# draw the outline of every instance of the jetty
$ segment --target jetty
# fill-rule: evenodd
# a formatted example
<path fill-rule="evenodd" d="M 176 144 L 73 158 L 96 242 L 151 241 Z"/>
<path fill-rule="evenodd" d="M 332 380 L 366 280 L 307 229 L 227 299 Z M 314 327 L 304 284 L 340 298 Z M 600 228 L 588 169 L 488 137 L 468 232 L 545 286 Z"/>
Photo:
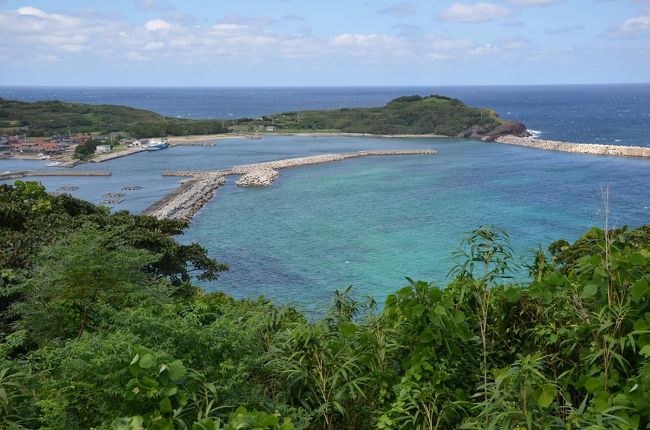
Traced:
<path fill-rule="evenodd" d="M 111 176 L 113 172 L 107 171 L 62 171 L 58 170 L 48 171 L 36 171 L 28 170 L 26 171 L 21 171 L 9 172 L 0 174 L 0 180 L 18 179 L 28 177 L 102 177 Z"/>
<path fill-rule="evenodd" d="M 552 151 L 599 155 L 629 157 L 642 157 L 640 158 L 650 157 L 650 147 L 627 146 L 596 144 L 578 143 L 537 139 L 530 137 L 522 137 L 507 135 L 495 139 L 496 143 L 515 145 Z"/>
<path fill-rule="evenodd" d="M 278 170 L 326 163 L 361 157 L 380 156 L 431 155 L 438 153 L 434 150 L 428 149 L 424 150 L 376 150 L 337 154 L 325 154 L 235 166 L 228 169 L 209 171 L 164 171 L 162 176 L 170 176 L 185 177 L 181 182 L 181 186 L 142 212 L 146 215 L 150 215 L 160 219 L 181 219 L 188 220 L 210 200 L 218 188 L 226 183 L 226 176 L 235 175 L 241 175 L 235 185 L 246 187 L 263 187 L 270 186 L 279 175 Z"/>

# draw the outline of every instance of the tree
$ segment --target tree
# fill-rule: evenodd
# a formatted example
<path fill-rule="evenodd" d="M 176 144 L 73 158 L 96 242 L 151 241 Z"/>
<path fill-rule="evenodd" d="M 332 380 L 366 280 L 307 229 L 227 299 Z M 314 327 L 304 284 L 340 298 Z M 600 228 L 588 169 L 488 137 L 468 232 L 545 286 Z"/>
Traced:
<path fill-rule="evenodd" d="M 69 338 L 75 336 L 80 337 L 85 330 L 92 330 L 100 321 L 99 315 L 106 309 L 119 309 L 155 292 L 156 280 L 141 269 L 155 261 L 157 256 L 145 250 L 137 249 L 127 244 L 123 239 L 124 231 L 120 229 L 103 230 L 92 224 L 85 224 L 75 232 L 58 243 L 43 249 L 38 258 L 33 277 L 24 285 L 24 298 L 15 308 L 22 318 L 16 326 L 29 330 L 40 341 L 57 337 Z"/>

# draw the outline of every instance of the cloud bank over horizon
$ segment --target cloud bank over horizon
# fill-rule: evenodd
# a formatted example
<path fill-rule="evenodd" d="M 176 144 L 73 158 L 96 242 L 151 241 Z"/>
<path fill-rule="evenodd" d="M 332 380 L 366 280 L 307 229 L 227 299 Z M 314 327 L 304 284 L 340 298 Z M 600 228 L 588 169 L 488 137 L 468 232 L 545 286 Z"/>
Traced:
<path fill-rule="evenodd" d="M 650 69 L 650 0 L 558 0 L 442 1 L 433 6 L 426 2 L 331 2 L 327 5 L 309 5 L 292 0 L 253 1 L 245 0 L 226 7 L 196 1 L 146 0 L 108 0 L 90 3 L 74 0 L 59 1 L 54 8 L 43 1 L 21 2 L 6 0 L 0 4 L 0 85 L 386 85 L 420 85 L 634 82 L 647 81 L 646 70 Z"/>

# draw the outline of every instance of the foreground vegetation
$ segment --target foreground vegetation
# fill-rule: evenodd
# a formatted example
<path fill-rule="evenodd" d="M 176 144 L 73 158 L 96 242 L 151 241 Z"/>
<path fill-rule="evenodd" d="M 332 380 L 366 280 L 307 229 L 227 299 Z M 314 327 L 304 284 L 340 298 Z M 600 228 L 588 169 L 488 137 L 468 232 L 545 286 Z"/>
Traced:
<path fill-rule="evenodd" d="M 389 298 L 380 311 L 372 301 L 356 301 L 349 290 L 335 292 L 328 315 L 313 322 L 292 308 L 277 306 L 263 299 L 237 301 L 219 293 L 205 293 L 191 286 L 191 275 L 214 280 L 226 267 L 209 258 L 199 245 L 178 245 L 171 236 L 181 233 L 184 223 L 109 212 L 68 196 L 49 196 L 38 184 L 17 182 L 15 186 L 0 186 L 0 285 L 2 310 L 0 352 L 0 428 L 90 429 L 371 429 L 643 429 L 650 425 L 650 270 L 650 227 L 605 232 L 595 228 L 573 244 L 560 241 L 549 246 L 549 253 L 537 252 L 526 264 L 531 280 L 521 285 L 508 277 L 516 264 L 505 233 L 484 227 L 470 233 L 455 254 L 457 262 L 445 290 L 413 279 Z"/>
<path fill-rule="evenodd" d="M 524 125 L 503 120 L 492 110 L 468 107 L 459 100 L 441 96 L 422 97 L 417 95 L 397 98 L 381 108 L 351 108 L 283 113 L 256 119 L 218 120 L 193 120 L 164 117 L 153 112 L 121 106 L 105 105 L 94 105 L 48 101 L 30 103 L 0 99 L 0 129 L 12 134 L 26 132 L 31 136 L 48 136 L 63 133 L 104 132 L 124 131 L 137 138 L 145 137 L 224 133 L 232 130 L 248 132 L 258 132 L 272 126 L 273 130 L 289 132 L 344 132 L 391 135 L 408 134 L 430 134 L 477 138 L 481 137 L 494 138 L 501 134 L 528 135 Z"/>

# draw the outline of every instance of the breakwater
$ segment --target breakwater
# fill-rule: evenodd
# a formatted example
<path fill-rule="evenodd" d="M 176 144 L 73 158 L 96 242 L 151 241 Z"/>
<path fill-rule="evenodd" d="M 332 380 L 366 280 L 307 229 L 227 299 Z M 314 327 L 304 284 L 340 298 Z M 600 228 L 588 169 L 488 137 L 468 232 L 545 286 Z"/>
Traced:
<path fill-rule="evenodd" d="M 58 171 L 20 171 L 4 173 L 0 174 L 0 180 L 17 179 L 28 177 L 52 177 L 56 176 L 63 177 L 76 177 L 89 176 L 98 177 L 111 176 L 112 172 L 108 171 Z"/>
<path fill-rule="evenodd" d="M 181 186 L 158 202 L 146 209 L 143 214 L 160 218 L 183 219 L 189 219 L 206 203 L 211 199 L 215 191 L 226 182 L 225 177 L 231 175 L 242 175 L 236 182 L 237 186 L 259 187 L 270 186 L 279 175 L 279 169 L 320 164 L 361 157 L 376 156 L 433 155 L 437 152 L 428 148 L 427 150 L 382 150 L 362 151 L 339 154 L 326 154 L 235 166 L 231 168 L 213 171 L 164 171 L 162 176 L 173 176 L 189 178 L 182 181 Z"/>
<path fill-rule="evenodd" d="M 189 219 L 211 199 L 215 191 L 226 182 L 225 178 L 221 175 L 214 173 L 203 173 L 188 180 L 183 181 L 180 187 L 142 212 L 145 215 L 150 215 L 160 219 Z"/>
<path fill-rule="evenodd" d="M 599 155 L 633 157 L 650 157 L 650 148 L 646 147 L 609 145 L 597 144 L 576 143 L 536 139 L 528 137 L 520 137 L 508 135 L 497 138 L 494 142 L 505 144 L 516 145 L 545 150 L 576 153 Z"/>

